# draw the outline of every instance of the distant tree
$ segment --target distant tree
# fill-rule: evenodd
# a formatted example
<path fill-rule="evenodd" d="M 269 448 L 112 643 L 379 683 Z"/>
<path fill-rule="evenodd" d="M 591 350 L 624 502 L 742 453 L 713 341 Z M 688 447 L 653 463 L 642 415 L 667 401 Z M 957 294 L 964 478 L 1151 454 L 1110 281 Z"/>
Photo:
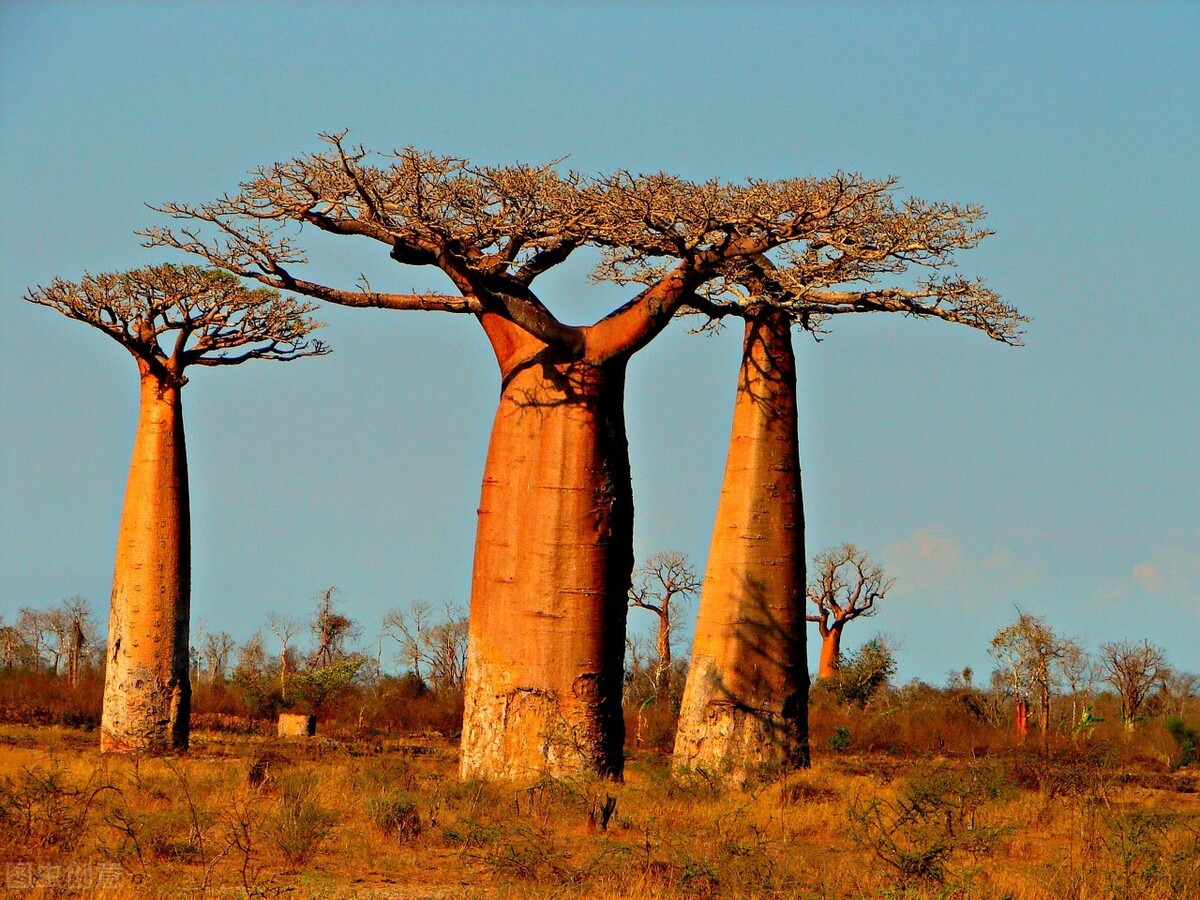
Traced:
<path fill-rule="evenodd" d="M 202 650 L 210 683 L 219 683 L 225 680 L 230 656 L 235 646 L 233 639 L 226 631 L 205 634 Z"/>
<path fill-rule="evenodd" d="M 1024 737 L 1027 730 L 1028 703 L 1031 691 L 1037 694 L 1040 716 L 1040 731 L 1043 748 L 1048 744 L 1051 694 L 1060 677 L 1064 663 L 1074 665 L 1073 657 L 1068 663 L 1068 655 L 1080 650 L 1075 642 L 1056 635 L 1043 619 L 1018 610 L 1018 617 L 1015 623 L 999 630 L 990 642 L 989 653 L 1010 677 L 1017 705 L 1016 725 L 1019 736 Z"/>
<path fill-rule="evenodd" d="M 327 352 L 323 344 L 308 339 L 318 324 L 307 318 L 312 307 L 265 289 L 250 290 L 234 275 L 200 268 L 162 265 L 120 273 L 87 275 L 77 284 L 60 279 L 26 294 L 26 299 L 87 324 L 114 339 L 134 356 L 140 377 L 140 412 L 118 538 L 110 612 L 105 692 L 101 726 L 101 749 L 107 751 L 187 749 L 189 728 L 190 512 L 181 394 L 190 366 L 229 366 L 255 359 L 284 361 Z"/>
<path fill-rule="evenodd" d="M 1176 716 L 1181 718 L 1186 717 L 1189 703 L 1197 694 L 1200 689 L 1200 675 L 1193 673 L 1172 670 L 1163 680 L 1164 691 L 1167 697 L 1176 707 Z"/>
<path fill-rule="evenodd" d="M 280 683 L 280 696 L 286 700 L 288 693 L 288 677 L 294 667 L 293 663 L 291 642 L 303 630 L 304 625 L 300 620 L 271 613 L 267 619 L 268 628 L 280 642 L 280 669 L 279 673 Z"/>
<path fill-rule="evenodd" d="M 321 716 L 339 696 L 353 685 L 358 674 L 369 661 L 364 655 L 356 653 L 348 653 L 325 665 L 312 665 L 308 669 L 294 673 L 290 683 L 294 695 L 306 702 L 315 715 Z"/>
<path fill-rule="evenodd" d="M 231 676 L 231 685 L 236 693 L 255 715 L 262 717 L 272 717 L 283 703 L 261 633 L 256 632 L 237 649 L 237 660 Z"/>
<path fill-rule="evenodd" d="M 65 599 L 49 610 L 39 610 L 27 607 L 20 610 L 18 621 L 12 633 L 6 637 L 5 661 L 14 661 L 19 658 L 34 668 L 47 667 L 57 676 L 65 673 L 72 687 L 77 683 L 80 668 L 95 638 L 95 623 L 87 600 L 77 595 Z"/>
<path fill-rule="evenodd" d="M 19 622 L 15 625 L 6 625 L 0 615 L 0 659 L 6 669 L 21 668 L 32 668 L 37 665 L 36 652 L 26 639 Z"/>
<path fill-rule="evenodd" d="M 840 649 L 843 629 L 847 623 L 856 619 L 875 615 L 877 602 L 885 597 L 896 579 L 886 577 L 882 569 L 871 561 L 867 553 L 847 542 L 839 547 L 824 551 L 814 558 L 807 590 L 808 599 L 818 611 L 805 617 L 817 624 L 822 643 L 818 672 L 820 678 L 836 676 L 840 666 Z"/>
<path fill-rule="evenodd" d="M 69 651 L 74 638 L 71 620 L 65 609 L 57 606 L 37 614 L 47 638 L 45 644 L 49 657 L 49 666 L 56 676 L 61 675 L 64 667 L 69 667 Z"/>
<path fill-rule="evenodd" d="M 1080 720 L 1079 699 L 1080 695 L 1091 695 L 1097 675 L 1095 662 L 1077 641 L 1069 641 L 1063 648 L 1063 654 L 1057 661 L 1057 668 L 1071 697 L 1071 722 L 1076 725 Z"/>
<path fill-rule="evenodd" d="M 947 678 L 947 688 L 951 696 L 971 713 L 979 721 L 995 726 L 1004 720 L 1007 704 L 997 703 L 998 692 L 983 690 L 975 684 L 975 671 L 969 666 L 959 671 L 952 671 Z"/>
<path fill-rule="evenodd" d="M 44 665 L 57 672 L 59 652 L 54 639 L 54 631 L 49 617 L 45 612 L 29 607 L 24 607 L 19 610 L 16 628 L 21 640 L 28 649 L 27 658 L 32 662 L 32 668 L 41 669 Z"/>
<path fill-rule="evenodd" d="M 1132 731 L 1139 720 L 1139 713 L 1154 689 L 1169 672 L 1169 667 L 1164 651 L 1144 639 L 1140 644 L 1126 640 L 1119 643 L 1106 643 L 1101 646 L 1098 656 L 1101 678 L 1116 690 L 1121 700 L 1123 721 L 1127 729 Z"/>
<path fill-rule="evenodd" d="M 408 611 L 390 610 L 385 614 L 382 634 L 397 642 L 399 659 L 412 673 L 438 690 L 456 692 L 462 690 L 466 677 L 468 618 L 448 601 L 444 606 L 442 618 L 435 617 L 432 604 L 426 601 L 415 601 Z"/>
<path fill-rule="evenodd" d="M 198 682 L 202 676 L 204 659 L 200 648 L 194 644 L 189 645 L 189 676 L 190 682 Z"/>
<path fill-rule="evenodd" d="M 310 660 L 310 668 L 322 668 L 346 657 L 349 652 L 346 643 L 357 635 L 358 629 L 354 621 L 334 608 L 338 592 L 337 587 L 330 587 L 318 596 L 316 609 L 309 625 L 315 647 Z"/>
<path fill-rule="evenodd" d="M 634 580 L 629 590 L 630 607 L 648 610 L 657 617 L 656 654 L 653 683 L 655 696 L 664 699 L 673 659 L 673 638 L 680 628 L 682 613 L 681 605 L 694 599 L 703 584 L 685 554 L 677 551 L 666 551 L 651 556 L 634 574 Z"/>
<path fill-rule="evenodd" d="M 60 645 L 65 652 L 68 681 L 74 687 L 77 683 L 81 666 L 89 648 L 95 639 L 95 623 L 89 602 L 81 596 L 74 595 L 63 600 L 54 611 L 56 618 L 56 630 Z"/>
<path fill-rule="evenodd" d="M 237 656 L 235 670 L 252 673 L 257 676 L 266 672 L 269 664 L 268 656 L 261 632 L 256 632 L 237 649 Z"/>

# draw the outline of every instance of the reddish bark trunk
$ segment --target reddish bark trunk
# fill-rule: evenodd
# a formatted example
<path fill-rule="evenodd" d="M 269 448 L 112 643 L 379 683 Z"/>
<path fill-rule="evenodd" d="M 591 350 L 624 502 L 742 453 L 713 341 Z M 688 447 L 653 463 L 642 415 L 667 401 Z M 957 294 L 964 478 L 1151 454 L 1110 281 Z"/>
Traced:
<path fill-rule="evenodd" d="M 730 446 L 698 614 L 697 629 L 675 745 L 675 764 L 685 768 L 701 768 L 738 777 L 763 764 L 808 765 L 807 698 L 809 685 L 805 639 L 805 563 L 796 404 L 796 379 L 789 320 L 784 315 L 767 311 L 747 319 Z"/>
<path fill-rule="evenodd" d="M 823 636 L 818 669 L 818 678 L 836 677 L 840 670 L 840 644 L 842 633 L 841 627 L 830 627 L 827 633 Z"/>
<path fill-rule="evenodd" d="M 185 446 L 180 390 L 165 374 L 154 372 L 141 362 L 141 383 L 139 420 L 118 536 L 111 603 L 104 699 L 101 727 L 101 750 L 108 752 L 137 751 L 185 751 L 188 745 L 190 704 L 189 657 L 190 550 L 189 504 Z"/>
<path fill-rule="evenodd" d="M 471 599 L 469 649 L 460 768 L 463 777 L 507 778 L 591 772 L 618 778 L 622 771 L 623 724 L 621 698 L 627 593 L 632 569 L 632 502 L 623 409 L 625 359 L 599 365 L 571 359 L 495 315 L 481 315 L 501 369 L 502 387 L 482 483 Z"/>
<path fill-rule="evenodd" d="M 1015 715 L 1015 727 L 1017 736 L 1022 742 L 1026 739 L 1028 730 L 1028 702 L 1023 698 L 1018 698 L 1016 702 Z"/>

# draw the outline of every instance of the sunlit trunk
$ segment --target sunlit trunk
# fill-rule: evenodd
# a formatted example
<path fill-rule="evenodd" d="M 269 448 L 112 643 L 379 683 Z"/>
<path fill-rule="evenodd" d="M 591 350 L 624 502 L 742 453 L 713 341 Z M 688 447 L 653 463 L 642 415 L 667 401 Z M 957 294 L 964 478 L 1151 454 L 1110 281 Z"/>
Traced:
<path fill-rule="evenodd" d="M 747 320 L 729 452 L 700 603 L 696 634 L 675 745 L 675 765 L 739 777 L 762 765 L 804 766 L 808 761 L 807 711 L 808 679 L 805 637 L 805 562 L 796 405 L 796 380 L 789 321 L 779 313 L 765 312 Z"/>
<path fill-rule="evenodd" d="M 836 677 L 840 670 L 841 654 L 840 647 L 842 632 L 841 627 L 834 626 L 830 628 L 826 635 L 822 639 L 818 669 L 818 678 Z"/>
<path fill-rule="evenodd" d="M 188 749 L 190 694 L 189 671 L 190 532 L 186 456 L 179 388 L 142 365 L 139 421 L 118 537 L 111 604 L 100 749 L 110 752 L 133 751 L 182 751 Z"/>
<path fill-rule="evenodd" d="M 1028 730 L 1028 701 L 1022 697 L 1018 697 L 1016 701 L 1015 716 L 1015 728 L 1017 736 L 1023 743 L 1026 739 Z"/>
<path fill-rule="evenodd" d="M 473 575 L 461 764 L 461 777 L 507 778 L 592 772 L 619 778 L 622 771 L 623 725 L 621 699 L 627 594 L 632 568 L 632 499 L 623 411 L 624 361 L 601 367 L 571 361 L 496 316 L 481 316 L 500 363 L 502 388 L 483 476 Z"/>

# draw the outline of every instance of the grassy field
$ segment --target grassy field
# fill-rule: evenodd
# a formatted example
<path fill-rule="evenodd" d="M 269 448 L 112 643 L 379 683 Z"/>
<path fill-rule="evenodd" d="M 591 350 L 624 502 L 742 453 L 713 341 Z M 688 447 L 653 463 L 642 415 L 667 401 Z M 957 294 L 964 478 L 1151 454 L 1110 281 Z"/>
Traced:
<path fill-rule="evenodd" d="M 527 784 L 458 783 L 455 748 L 447 739 L 281 741 L 263 736 L 199 731 L 186 758 L 102 758 L 93 730 L 9 725 L 0 727 L 0 849 L 5 885 L 13 896 L 385 898 L 560 897 L 1043 898 L 1200 898 L 1200 779 L 1196 770 L 1122 758 L 1119 743 L 1088 740 L 1042 753 L 1030 750 L 948 756 L 823 750 L 806 772 L 731 789 L 702 776 L 673 780 L 659 752 L 633 753 L 624 783 L 546 780 Z"/>

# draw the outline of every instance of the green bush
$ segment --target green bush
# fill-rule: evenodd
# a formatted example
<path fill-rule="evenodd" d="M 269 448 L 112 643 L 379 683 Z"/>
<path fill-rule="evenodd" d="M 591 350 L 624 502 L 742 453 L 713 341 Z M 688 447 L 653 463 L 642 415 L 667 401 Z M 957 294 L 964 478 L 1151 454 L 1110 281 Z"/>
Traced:
<path fill-rule="evenodd" d="M 852 742 L 852 738 L 850 730 L 845 727 L 837 727 L 829 739 L 829 746 L 835 752 L 843 752 L 849 748 Z"/>
<path fill-rule="evenodd" d="M 1172 716 L 1165 721 L 1164 726 L 1176 743 L 1178 750 L 1177 754 L 1172 758 L 1170 766 L 1172 772 L 1196 762 L 1197 747 L 1200 742 L 1200 731 L 1189 726 L 1187 722 L 1180 716 Z"/>

